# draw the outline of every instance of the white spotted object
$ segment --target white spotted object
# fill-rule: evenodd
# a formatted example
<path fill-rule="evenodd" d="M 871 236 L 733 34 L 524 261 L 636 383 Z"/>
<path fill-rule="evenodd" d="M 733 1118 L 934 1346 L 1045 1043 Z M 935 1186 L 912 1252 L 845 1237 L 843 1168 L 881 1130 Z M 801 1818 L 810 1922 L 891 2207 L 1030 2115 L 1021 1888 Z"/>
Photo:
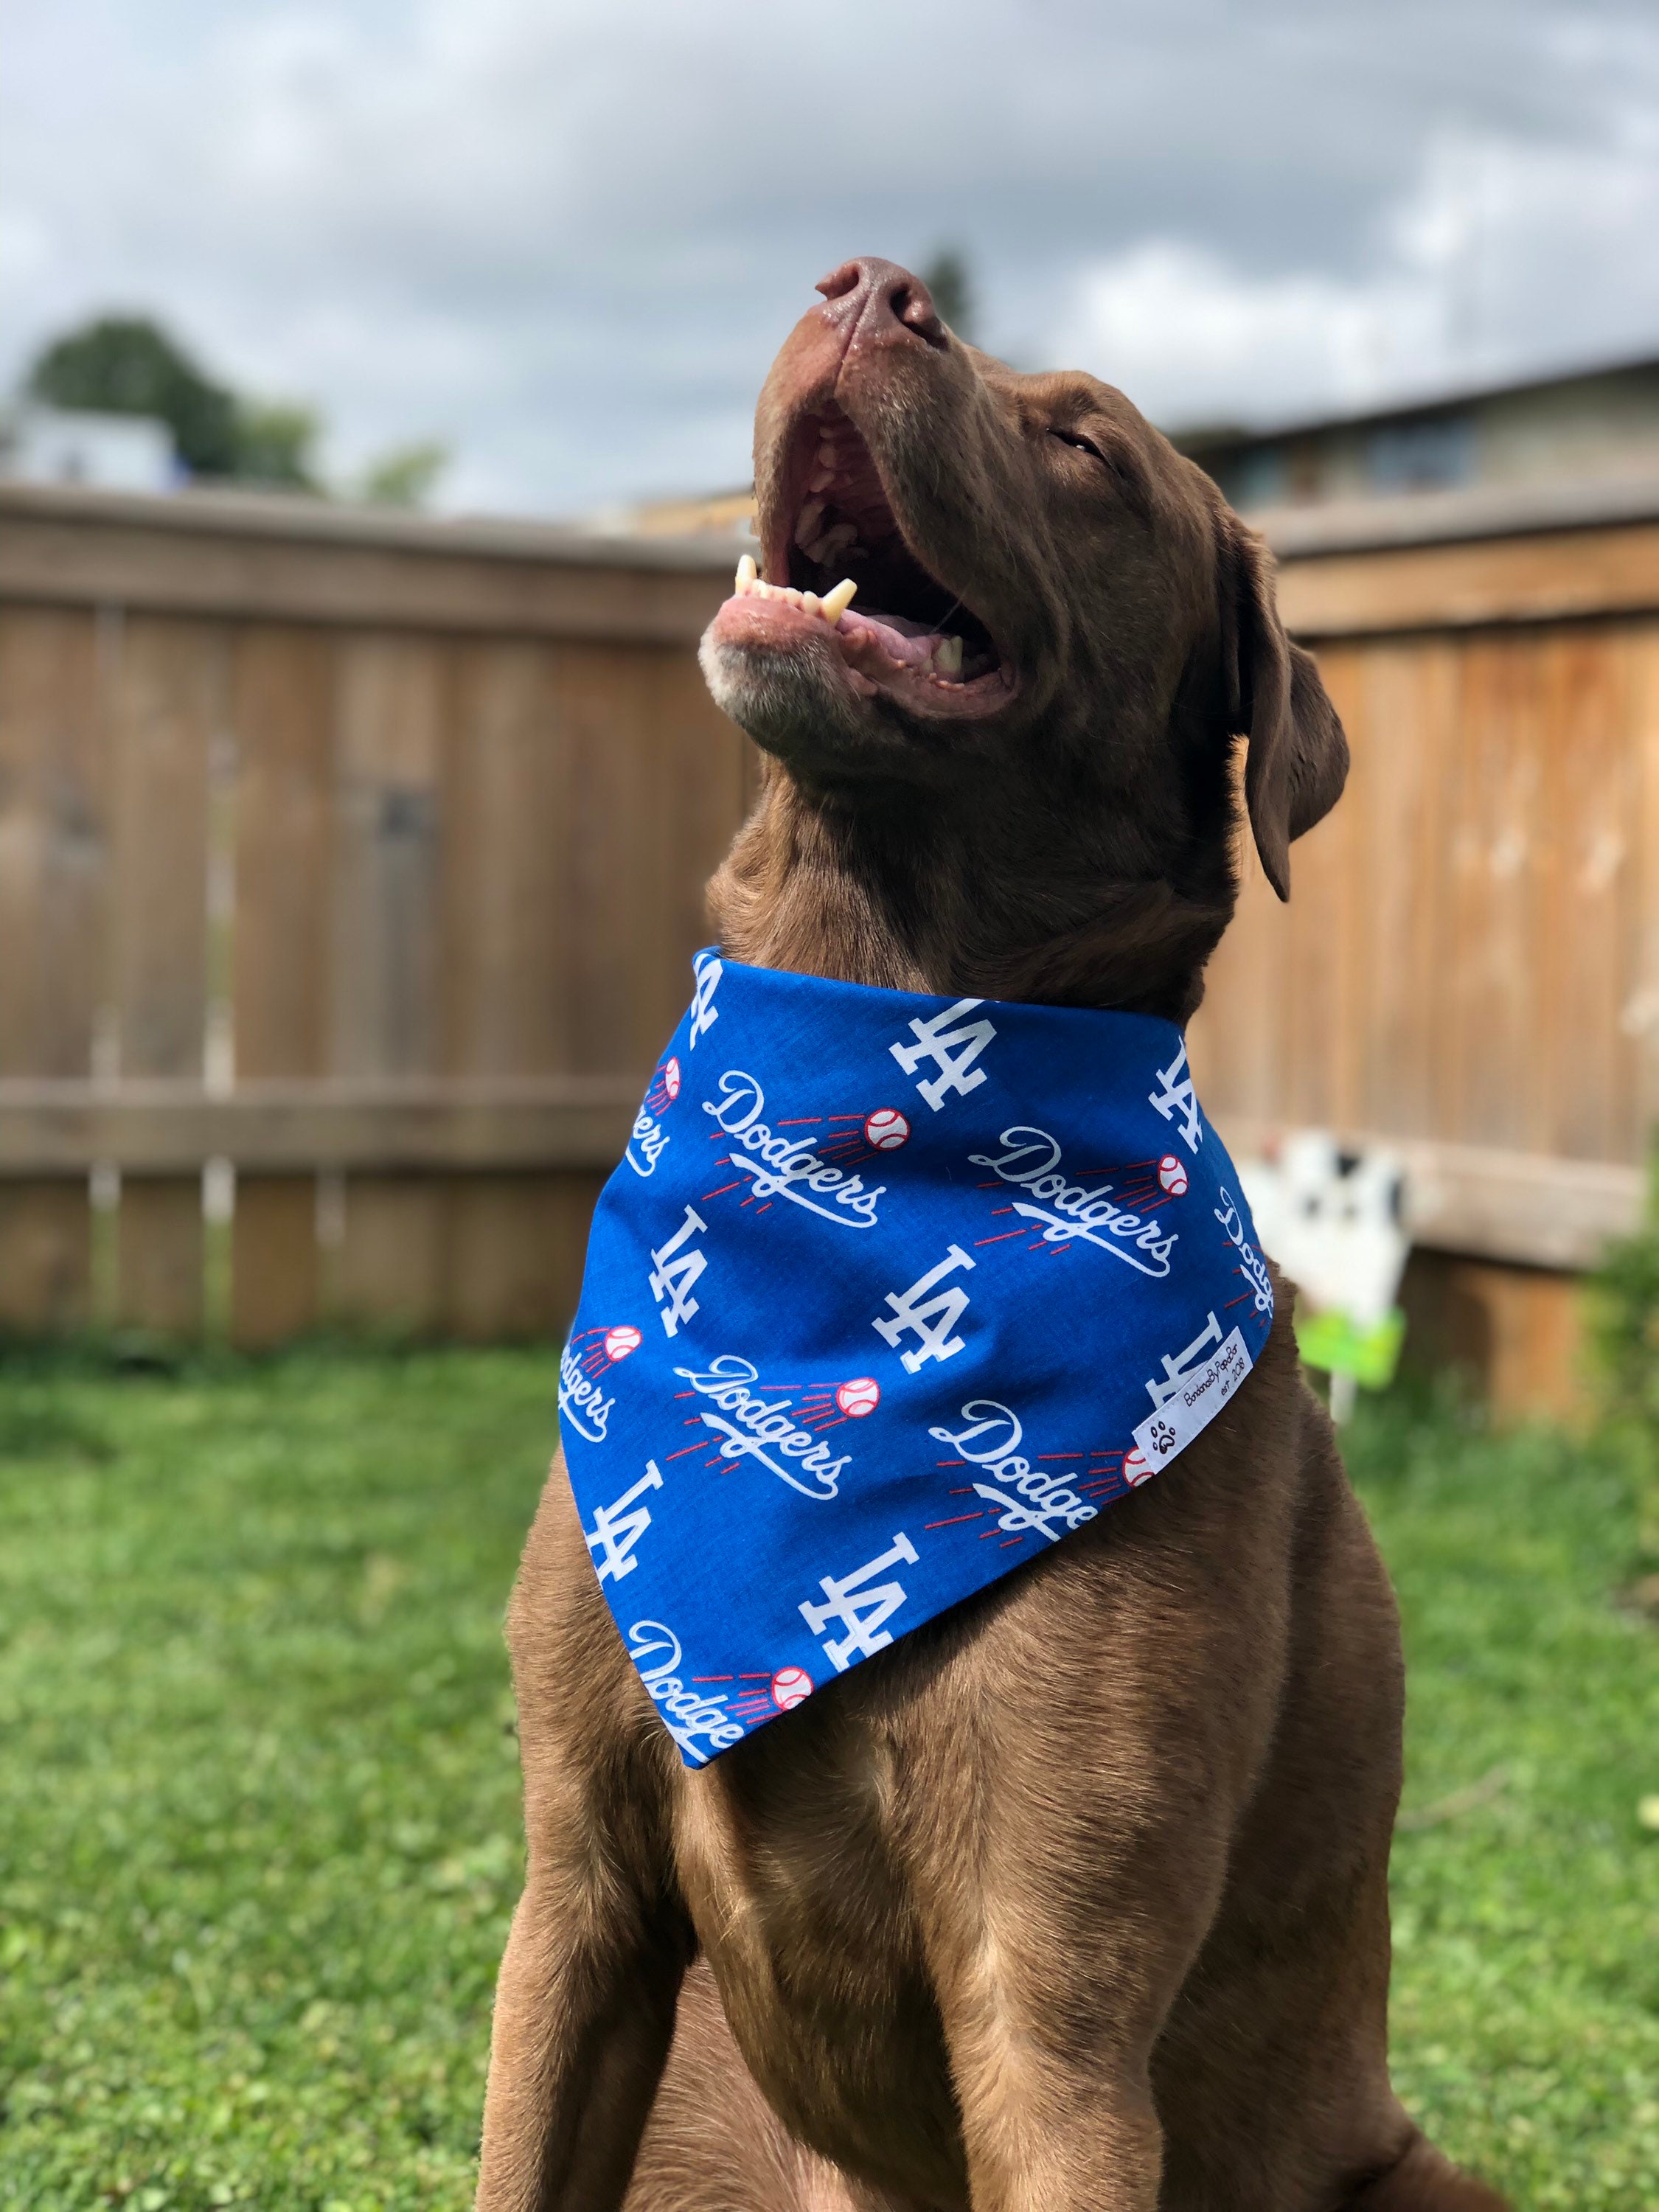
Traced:
<path fill-rule="evenodd" d="M 1185 1194 L 1188 1187 L 1188 1178 L 1186 1168 L 1177 1156 L 1164 1155 L 1158 1163 L 1158 1178 L 1161 1187 L 1167 1194 L 1178 1197 Z"/>
<path fill-rule="evenodd" d="M 613 1363 L 619 1361 L 638 1348 L 641 1341 L 641 1330 L 630 1325 L 618 1325 L 609 1329 L 605 1336 L 604 1347 L 608 1359 Z"/>
<path fill-rule="evenodd" d="M 873 1412 L 878 1404 L 881 1395 L 878 1382 L 873 1377 L 861 1376 L 844 1382 L 836 1391 L 836 1402 L 840 1411 L 849 1419 L 862 1419 Z"/>
<path fill-rule="evenodd" d="M 790 1711 L 799 1705 L 812 1693 L 814 1686 L 811 1676 L 800 1667 L 790 1666 L 779 1670 L 773 1677 L 770 1686 L 773 1701 L 780 1711 Z"/>
<path fill-rule="evenodd" d="M 909 1123 L 903 1114 L 894 1109 L 881 1109 L 870 1114 L 864 1122 L 864 1133 L 866 1140 L 874 1149 L 884 1151 L 896 1149 L 906 1142 L 910 1133 Z"/>

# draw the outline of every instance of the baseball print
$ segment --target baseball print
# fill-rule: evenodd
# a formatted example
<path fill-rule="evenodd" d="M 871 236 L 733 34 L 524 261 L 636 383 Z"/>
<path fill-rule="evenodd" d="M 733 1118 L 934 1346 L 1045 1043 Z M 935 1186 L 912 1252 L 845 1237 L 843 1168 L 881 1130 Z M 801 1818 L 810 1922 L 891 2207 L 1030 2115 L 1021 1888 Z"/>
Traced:
<path fill-rule="evenodd" d="M 863 1125 L 863 1133 L 866 1141 L 872 1148 L 880 1151 L 896 1150 L 905 1144 L 910 1134 L 909 1124 L 905 1115 L 896 1109 L 888 1108 L 876 1110 L 866 1117 Z"/>
<path fill-rule="evenodd" d="M 561 1358 L 559 1405 L 565 1464 L 599 1588 L 655 1709 L 688 1767 L 705 1765 L 758 1728 L 783 1725 L 830 1675 L 859 1666 L 1024 1562 L 1068 1542 L 1152 1479 L 1178 1479 L 1180 1454 L 1250 1376 L 1273 1320 L 1273 1286 L 1231 1163 L 1198 1105 L 1179 1028 L 1155 1017 L 886 991 L 702 954 L 693 1006 L 656 1064 L 622 1163 L 597 1203 L 578 1315 Z"/>

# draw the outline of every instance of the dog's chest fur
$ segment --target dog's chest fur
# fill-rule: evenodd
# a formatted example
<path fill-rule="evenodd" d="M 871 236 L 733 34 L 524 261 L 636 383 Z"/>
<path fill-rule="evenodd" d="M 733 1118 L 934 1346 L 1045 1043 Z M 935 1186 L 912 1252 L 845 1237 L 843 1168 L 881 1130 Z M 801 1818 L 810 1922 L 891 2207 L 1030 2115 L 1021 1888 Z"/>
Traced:
<path fill-rule="evenodd" d="M 1324 1456 L 1291 1450 L 1302 1396 L 1284 1320 L 1244 1389 L 1161 1483 L 1137 1493 L 1038 1561 L 919 1632 L 746 1745 L 673 1783 L 672 1836 L 678 1880 L 743 2056 L 772 2104 L 801 2140 L 853 2172 L 899 2180 L 923 2203 L 963 2201 L 964 2154 L 940 2008 L 981 2020 L 988 2063 L 1041 2064 L 1008 1970 L 1102 1921 L 1154 1919 L 1184 1880 L 1183 1834 L 1197 1868 L 1219 1807 L 1247 1799 L 1271 1752 L 1290 1645 L 1306 1638 L 1298 1552 L 1322 1544 L 1319 1525 L 1338 1510 Z M 1125 1833 L 1158 1838 L 1133 1893 L 1099 1893 L 1092 1870 L 1122 1862 Z"/>

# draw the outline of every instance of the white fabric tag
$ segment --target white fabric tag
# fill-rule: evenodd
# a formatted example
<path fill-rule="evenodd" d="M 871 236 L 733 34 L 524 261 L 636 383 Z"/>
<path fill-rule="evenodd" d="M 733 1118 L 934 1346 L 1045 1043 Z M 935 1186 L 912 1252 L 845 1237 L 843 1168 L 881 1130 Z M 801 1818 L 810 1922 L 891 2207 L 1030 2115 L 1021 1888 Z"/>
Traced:
<path fill-rule="evenodd" d="M 1162 1387 L 1165 1394 L 1159 1408 L 1133 1431 L 1134 1440 L 1150 1470 L 1182 1449 L 1214 1418 L 1249 1374 L 1253 1363 L 1239 1328 L 1236 1327 L 1210 1358 L 1178 1369 Z"/>

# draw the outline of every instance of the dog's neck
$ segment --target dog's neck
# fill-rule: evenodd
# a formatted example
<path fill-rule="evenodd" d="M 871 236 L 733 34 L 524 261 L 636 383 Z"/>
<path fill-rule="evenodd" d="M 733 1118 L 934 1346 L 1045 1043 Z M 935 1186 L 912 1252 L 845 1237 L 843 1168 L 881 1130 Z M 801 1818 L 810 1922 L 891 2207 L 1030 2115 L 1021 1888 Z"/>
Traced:
<path fill-rule="evenodd" d="M 1031 848 L 1030 833 L 988 793 L 969 806 L 918 792 L 809 793 L 769 759 L 760 799 L 709 886 L 709 912 L 725 951 L 744 963 L 878 987 L 1156 1013 L 1184 1024 L 1200 1001 L 1204 966 L 1231 915 L 1235 891 L 1230 869 L 1203 899 L 1185 898 L 1166 882 L 1103 882 L 1066 852 Z"/>

